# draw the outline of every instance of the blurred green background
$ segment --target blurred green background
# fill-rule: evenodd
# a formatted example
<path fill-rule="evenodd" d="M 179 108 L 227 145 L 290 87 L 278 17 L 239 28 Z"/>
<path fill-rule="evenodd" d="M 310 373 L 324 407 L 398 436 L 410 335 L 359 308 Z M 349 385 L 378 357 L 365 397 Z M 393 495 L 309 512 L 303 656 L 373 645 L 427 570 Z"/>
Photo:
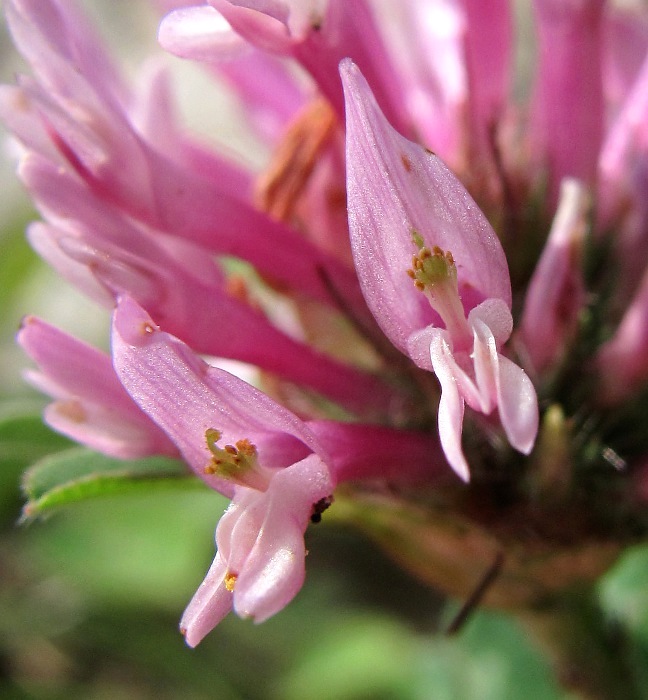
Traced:
<path fill-rule="evenodd" d="M 477 610 L 457 636 L 447 638 L 441 633 L 458 607 L 457 601 L 446 601 L 399 570 L 361 535 L 325 521 L 307 532 L 308 572 L 305 588 L 285 611 L 259 627 L 230 615 L 195 651 L 186 647 L 177 629 L 178 619 L 213 557 L 213 530 L 227 502 L 218 495 L 204 491 L 164 491 L 96 500 L 65 508 L 48 519 L 21 526 L 21 472 L 38 458 L 70 445 L 40 425 L 38 418 L 45 400 L 30 391 L 20 380 L 20 368 L 27 364 L 14 345 L 14 335 L 22 314 L 35 313 L 98 344 L 106 344 L 107 316 L 76 295 L 39 262 L 23 240 L 24 225 L 35 216 L 13 176 L 12 150 L 5 140 L 0 165 L 0 457 L 0 698 L 185 699 L 370 700 L 374 699 L 435 700 L 546 700 L 567 697 L 559 688 L 549 665 L 514 621 L 501 614 Z M 631 551 L 601 583 L 600 595 L 611 622 L 629 633 L 627 652 L 634 661 L 634 673 L 648 684 L 648 547 Z M 104 3 L 111 12 L 108 26 L 141 56 L 155 26 L 132 23 L 130 2 Z M 9 80 L 18 63 L 4 34 L 0 34 L 2 80 Z"/>

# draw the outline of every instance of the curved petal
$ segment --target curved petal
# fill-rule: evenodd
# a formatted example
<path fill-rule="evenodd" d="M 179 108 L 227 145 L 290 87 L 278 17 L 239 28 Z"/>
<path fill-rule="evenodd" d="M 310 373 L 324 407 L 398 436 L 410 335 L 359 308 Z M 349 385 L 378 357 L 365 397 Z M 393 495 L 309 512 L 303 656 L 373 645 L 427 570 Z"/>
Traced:
<path fill-rule="evenodd" d="M 529 454 L 533 447 L 537 433 L 539 420 L 537 396 L 532 383 L 524 371 L 517 365 L 502 355 L 499 355 L 499 368 L 497 386 L 497 400 L 499 415 L 507 437 L 513 447 L 524 454 Z"/>
<path fill-rule="evenodd" d="M 209 4 L 218 10 L 240 36 L 259 48 L 272 52 L 289 52 L 294 40 L 290 33 L 288 22 L 289 12 L 285 2 L 269 0 L 265 2 L 238 2 L 234 0 L 208 0 Z"/>
<path fill-rule="evenodd" d="M 194 647 L 232 610 L 232 593 L 226 589 L 224 582 L 226 567 L 218 552 L 205 578 L 189 603 L 181 619 L 180 629 L 188 645 Z"/>
<path fill-rule="evenodd" d="M 273 615 L 289 603 L 302 586 L 305 574 L 305 548 L 303 536 L 312 512 L 313 505 L 332 493 L 334 486 L 328 468 L 317 455 L 310 455 L 303 460 L 275 474 L 266 493 L 257 495 L 257 501 L 263 501 L 265 516 L 259 525 L 257 538 L 238 574 L 235 587 L 234 606 L 237 614 L 254 618 L 256 622 L 261 622 Z"/>
<path fill-rule="evenodd" d="M 497 402 L 497 379 L 499 368 L 498 355 L 494 335 L 488 326 L 477 319 L 473 324 L 474 338 L 473 359 L 476 382 L 482 404 L 481 408 L 482 412 L 487 414 L 491 413 Z"/>
<path fill-rule="evenodd" d="M 469 468 L 461 447 L 462 428 L 464 412 L 464 400 L 459 391 L 453 371 L 452 354 L 447 343 L 439 333 L 433 340 L 430 350 L 435 373 L 441 385 L 441 397 L 438 412 L 438 425 L 441 444 L 447 460 L 456 473 L 467 483 L 470 479 Z"/>
<path fill-rule="evenodd" d="M 223 58 L 229 58 L 245 49 L 246 43 L 231 27 L 225 18 L 215 8 L 208 6 L 196 6 L 176 9 L 163 18 L 158 31 L 158 40 L 161 46 L 170 53 L 181 58 L 208 62 Z"/>

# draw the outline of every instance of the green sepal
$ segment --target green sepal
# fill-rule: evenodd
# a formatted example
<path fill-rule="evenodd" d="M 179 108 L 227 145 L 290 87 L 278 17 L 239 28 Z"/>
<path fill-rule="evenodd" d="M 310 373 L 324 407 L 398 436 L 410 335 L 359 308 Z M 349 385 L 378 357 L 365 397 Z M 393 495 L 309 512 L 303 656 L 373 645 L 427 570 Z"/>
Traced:
<path fill-rule="evenodd" d="M 190 473 L 182 461 L 164 457 L 152 457 L 133 460 L 121 460 L 103 455 L 81 447 L 75 447 L 41 459 L 25 472 L 22 487 L 28 500 L 23 509 L 23 520 L 30 520 L 50 512 L 57 508 L 87 499 L 128 493 L 148 491 L 154 488 L 205 488 L 203 483 Z"/>

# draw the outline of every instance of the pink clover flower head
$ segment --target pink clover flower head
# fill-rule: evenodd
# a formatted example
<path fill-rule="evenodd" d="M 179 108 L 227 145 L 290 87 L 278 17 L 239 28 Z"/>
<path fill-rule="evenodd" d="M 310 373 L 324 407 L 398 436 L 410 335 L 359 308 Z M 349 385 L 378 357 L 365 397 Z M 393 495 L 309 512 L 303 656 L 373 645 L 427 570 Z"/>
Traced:
<path fill-rule="evenodd" d="M 232 503 L 217 527 L 218 554 L 206 578 L 187 609 L 181 624 L 188 643 L 194 647 L 232 607 L 240 615 L 263 621 L 283 608 L 300 590 L 305 575 L 303 534 L 312 516 L 317 516 L 331 501 L 335 480 L 328 465 L 332 460 L 316 436 L 299 418 L 241 379 L 205 363 L 181 341 L 159 330 L 143 309 L 127 297 L 121 300 L 114 314 L 113 354 L 116 370 L 126 390 L 159 427 L 169 435 L 192 468 L 206 483 L 232 498 Z"/>
<path fill-rule="evenodd" d="M 537 432 L 538 412 L 535 391 L 525 372 L 498 351 L 512 332 L 510 280 L 505 256 L 493 229 L 461 183 L 434 154 L 402 137 L 388 124 L 358 68 L 348 60 L 340 64 L 347 105 L 347 181 L 350 235 L 356 268 L 368 306 L 390 341 L 422 368 L 435 371 L 443 391 L 438 414 L 441 443 L 449 463 L 463 479 L 469 480 L 469 468 L 460 446 L 465 402 L 476 411 L 489 414 L 497 407 L 508 440 L 519 452 L 530 453 Z"/>

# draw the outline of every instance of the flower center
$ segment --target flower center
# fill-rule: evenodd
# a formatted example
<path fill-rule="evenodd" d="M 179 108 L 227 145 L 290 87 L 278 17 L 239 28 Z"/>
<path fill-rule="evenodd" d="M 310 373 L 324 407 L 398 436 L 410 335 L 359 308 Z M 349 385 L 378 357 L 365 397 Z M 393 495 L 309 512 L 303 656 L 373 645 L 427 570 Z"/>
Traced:
<path fill-rule="evenodd" d="M 226 480 L 261 491 L 266 491 L 272 477 L 272 471 L 259 465 L 257 447 L 246 438 L 239 440 L 233 445 L 226 445 L 222 448 L 217 445 L 222 436 L 221 432 L 213 428 L 209 428 L 205 434 L 207 446 L 212 456 L 204 470 L 206 474 L 215 475 Z"/>
<path fill-rule="evenodd" d="M 417 289 L 424 293 L 433 309 L 437 312 L 443 321 L 452 341 L 455 346 L 470 346 L 472 342 L 472 333 L 468 324 L 458 291 L 457 276 L 457 271 L 451 251 L 442 251 L 437 245 L 431 250 L 424 245 L 423 239 L 417 231 L 412 231 L 412 240 L 418 251 L 412 257 L 412 267 L 407 272 Z"/>

